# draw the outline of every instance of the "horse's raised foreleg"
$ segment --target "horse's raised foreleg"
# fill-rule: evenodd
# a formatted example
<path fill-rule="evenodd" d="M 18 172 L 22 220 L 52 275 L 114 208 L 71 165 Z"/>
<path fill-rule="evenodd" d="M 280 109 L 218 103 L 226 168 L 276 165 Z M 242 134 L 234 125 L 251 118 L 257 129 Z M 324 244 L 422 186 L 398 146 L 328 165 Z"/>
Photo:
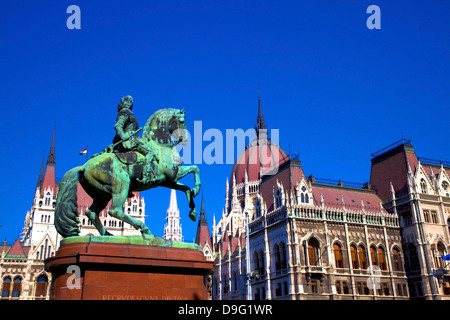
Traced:
<path fill-rule="evenodd" d="M 194 173 L 194 188 L 190 189 L 190 195 L 192 198 L 196 197 L 199 193 L 201 186 L 200 176 L 200 172 L 199 168 L 195 165 L 190 165 L 192 166 L 183 166 L 179 167 L 179 168 L 176 179 L 177 181 L 181 179 L 190 173 Z"/>
<path fill-rule="evenodd" d="M 126 174 L 124 170 L 120 170 L 124 172 L 117 172 L 116 170 L 117 177 L 115 177 L 112 187 L 112 204 L 110 209 L 109 214 L 114 217 L 133 226 L 136 229 L 140 229 L 141 233 L 146 236 L 152 236 L 152 235 L 149 229 L 143 222 L 132 217 L 127 214 L 123 212 L 123 205 L 127 198 L 129 190 L 130 182 L 130 178 Z"/>
<path fill-rule="evenodd" d="M 191 220 L 196 221 L 197 211 L 196 213 L 195 204 L 193 200 L 195 196 L 197 196 L 199 192 L 201 187 L 201 183 L 199 173 L 199 168 L 194 165 L 190 166 L 181 166 L 178 171 L 176 179 L 178 181 L 169 181 L 169 180 L 164 183 L 167 187 L 182 191 L 186 194 L 187 199 L 189 206 L 191 210 L 190 211 L 189 216 Z M 189 186 L 187 186 L 181 183 L 178 180 L 184 177 L 190 173 L 194 173 L 195 186 L 192 190 Z"/>
<path fill-rule="evenodd" d="M 92 222 L 101 235 L 113 235 L 107 231 L 104 227 L 99 218 L 99 215 L 101 212 L 106 206 L 109 200 L 104 198 L 98 199 L 93 198 L 95 199 L 94 200 L 91 206 L 86 211 L 86 215 Z"/>

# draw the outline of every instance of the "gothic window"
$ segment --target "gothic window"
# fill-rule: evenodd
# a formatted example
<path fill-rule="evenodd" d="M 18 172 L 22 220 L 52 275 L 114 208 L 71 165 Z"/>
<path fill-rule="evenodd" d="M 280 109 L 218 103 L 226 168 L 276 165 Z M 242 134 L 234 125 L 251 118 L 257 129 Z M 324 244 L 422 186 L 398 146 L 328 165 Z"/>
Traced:
<path fill-rule="evenodd" d="M 2 297 L 9 297 L 10 293 L 11 281 L 11 277 L 8 276 L 3 279 L 2 293 Z"/>
<path fill-rule="evenodd" d="M 282 205 L 282 200 L 281 191 L 278 187 L 277 189 L 276 194 L 276 208 L 280 208 Z"/>
<path fill-rule="evenodd" d="M 254 255 L 254 266 L 253 271 L 256 270 L 258 270 L 259 272 L 260 266 L 260 261 L 258 255 L 258 254 L 255 250 Z"/>
<path fill-rule="evenodd" d="M 366 253 L 364 248 L 361 244 L 358 248 L 358 257 L 361 269 L 367 269 L 367 262 Z"/>
<path fill-rule="evenodd" d="M 275 267 L 275 271 L 279 271 L 281 269 L 281 265 L 280 260 L 281 260 L 279 247 L 278 244 L 275 244 L 274 249 L 274 255 Z"/>
<path fill-rule="evenodd" d="M 432 221 L 433 223 L 437 224 L 438 222 L 437 212 L 435 211 L 431 211 L 431 215 Z"/>
<path fill-rule="evenodd" d="M 260 261 L 259 265 L 260 265 L 259 273 L 260 275 L 264 275 L 265 273 L 265 266 L 264 255 L 261 249 L 259 252 L 259 257 Z"/>
<path fill-rule="evenodd" d="M 378 266 L 378 262 L 376 254 L 376 248 L 374 246 L 370 246 L 370 253 L 372 264 L 373 265 L 374 265 Z"/>
<path fill-rule="evenodd" d="M 308 261 L 310 266 L 318 266 L 319 264 L 319 243 L 317 239 L 313 237 L 309 239 L 308 244 Z"/>
<path fill-rule="evenodd" d="M 343 268 L 344 266 L 343 262 L 342 253 L 341 247 L 339 243 L 335 243 L 333 246 L 334 251 L 335 263 L 335 267 L 338 268 Z"/>
<path fill-rule="evenodd" d="M 313 294 L 317 294 L 318 292 L 318 287 L 317 282 L 318 281 L 314 280 L 312 281 L 311 282 L 311 293 Z"/>
<path fill-rule="evenodd" d="M 18 276 L 14 278 L 13 289 L 12 293 L 12 297 L 19 297 L 21 292 L 22 284 L 22 279 Z"/>
<path fill-rule="evenodd" d="M 416 247 L 412 244 L 410 244 L 408 248 L 409 254 L 409 271 L 416 271 L 420 269 L 420 265 Z"/>
<path fill-rule="evenodd" d="M 359 265 L 357 257 L 357 250 L 356 246 L 352 244 L 350 247 L 351 255 L 352 265 L 353 269 L 359 269 Z"/>
<path fill-rule="evenodd" d="M 447 255 L 446 254 L 446 252 L 445 247 L 442 242 L 439 242 L 436 248 L 435 253 L 435 268 L 443 268 L 445 265 L 443 261 L 441 256 Z"/>
<path fill-rule="evenodd" d="M 261 216 L 261 203 L 259 199 L 255 199 L 255 218 L 257 218 Z"/>
<path fill-rule="evenodd" d="M 381 270 L 387 270 L 387 265 L 385 259 L 384 249 L 380 246 L 377 250 L 378 260 L 378 264 Z"/>
<path fill-rule="evenodd" d="M 443 190 L 444 190 L 445 196 L 448 197 L 450 196 L 449 192 L 450 190 L 449 185 L 447 181 L 443 181 L 441 185 Z"/>
<path fill-rule="evenodd" d="M 306 194 L 307 190 L 305 186 L 304 185 L 301 189 L 300 200 L 301 198 L 301 203 L 309 203 L 309 197 L 307 193 Z"/>
<path fill-rule="evenodd" d="M 395 248 L 394 247 L 392 251 L 393 257 L 393 265 L 394 271 L 402 271 L 401 260 L 400 253 L 399 249 Z"/>
<path fill-rule="evenodd" d="M 280 245 L 281 263 L 281 267 L 282 269 L 286 269 L 287 268 L 287 264 L 286 247 L 285 245 L 282 241 Z"/>
<path fill-rule="evenodd" d="M 229 291 L 229 285 L 227 277 L 224 273 L 223 276 L 223 294 L 227 294 Z"/>
<path fill-rule="evenodd" d="M 36 287 L 35 295 L 36 299 L 44 299 L 47 294 L 48 279 L 46 275 L 42 275 L 38 277 Z"/>
<path fill-rule="evenodd" d="M 423 210 L 424 220 L 426 223 L 430 223 L 430 219 L 429 212 L 428 210 Z"/>
<path fill-rule="evenodd" d="M 421 191 L 422 193 L 426 194 L 427 192 L 427 185 L 424 179 L 421 179 L 420 183 Z"/>

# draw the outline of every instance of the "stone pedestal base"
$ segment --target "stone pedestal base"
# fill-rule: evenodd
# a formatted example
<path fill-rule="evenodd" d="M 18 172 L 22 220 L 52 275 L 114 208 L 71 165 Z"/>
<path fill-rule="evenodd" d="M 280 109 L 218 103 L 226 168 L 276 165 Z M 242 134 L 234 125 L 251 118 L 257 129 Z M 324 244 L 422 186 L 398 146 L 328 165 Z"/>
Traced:
<path fill-rule="evenodd" d="M 59 300 L 179 300 L 209 299 L 205 283 L 205 277 L 212 269 L 213 263 L 206 260 L 203 254 L 199 249 L 179 248 L 168 246 L 155 246 L 142 244 L 122 243 L 88 242 L 77 242 L 72 240 L 68 243 L 63 243 L 55 256 L 46 260 L 45 268 L 52 273 L 52 279 L 50 299 Z"/>

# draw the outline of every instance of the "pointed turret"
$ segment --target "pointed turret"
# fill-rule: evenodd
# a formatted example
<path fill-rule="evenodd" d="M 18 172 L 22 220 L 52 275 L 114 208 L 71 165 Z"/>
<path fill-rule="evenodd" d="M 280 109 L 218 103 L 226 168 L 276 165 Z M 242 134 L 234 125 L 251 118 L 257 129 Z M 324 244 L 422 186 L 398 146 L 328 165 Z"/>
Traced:
<path fill-rule="evenodd" d="M 258 110 L 257 123 L 255 127 L 257 139 L 262 141 L 267 140 L 267 126 L 265 123 L 261 105 L 261 100 L 259 86 L 258 84 Z"/>
<path fill-rule="evenodd" d="M 43 154 L 41 165 L 41 167 L 39 177 L 37 183 L 36 188 L 41 187 L 44 179 L 43 175 L 44 165 L 45 155 Z"/>
<path fill-rule="evenodd" d="M 202 194 L 202 200 L 201 204 L 200 217 L 198 224 L 195 243 L 203 247 L 205 255 L 206 253 L 205 249 L 207 249 L 209 253 L 210 252 L 212 247 L 211 244 L 210 234 L 207 222 L 205 210 L 204 205 L 204 199 Z"/>
<path fill-rule="evenodd" d="M 166 224 L 164 230 L 164 234 L 163 238 L 166 240 L 181 241 L 183 240 L 181 224 L 180 223 L 180 213 L 177 205 L 176 190 L 171 188 L 170 202 L 169 207 L 166 214 Z"/>
<path fill-rule="evenodd" d="M 51 145 L 47 160 L 44 178 L 43 179 L 41 191 L 41 195 L 43 195 L 46 190 L 50 189 L 53 194 L 54 199 L 56 196 L 55 183 L 56 185 L 55 170 L 55 165 L 56 161 L 55 152 L 55 128 L 54 126 Z"/>

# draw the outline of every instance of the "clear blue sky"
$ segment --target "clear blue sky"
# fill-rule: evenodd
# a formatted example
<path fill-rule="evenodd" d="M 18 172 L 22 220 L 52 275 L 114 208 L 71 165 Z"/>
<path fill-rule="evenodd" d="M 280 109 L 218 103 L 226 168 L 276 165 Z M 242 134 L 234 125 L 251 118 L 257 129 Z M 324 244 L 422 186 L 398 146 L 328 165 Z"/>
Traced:
<path fill-rule="evenodd" d="M 0 4 L 0 54 L 1 138 L 2 180 L 0 192 L 0 239 L 14 240 L 22 229 L 26 211 L 30 210 L 43 153 L 48 154 L 53 127 L 56 120 L 56 172 L 60 179 L 68 169 L 85 162 L 78 152 L 88 144 L 90 154 L 101 151 L 113 138 L 117 104 L 122 96 L 131 94 L 135 102 L 134 110 L 142 127 L 152 113 L 162 107 L 186 108 L 188 129 L 192 130 L 194 120 L 203 121 L 203 129 L 216 128 L 220 130 L 255 127 L 257 112 L 257 86 L 260 81 L 263 111 L 269 129 L 280 129 L 280 143 L 285 151 L 299 152 L 305 172 L 319 177 L 359 182 L 369 181 L 371 153 L 401 138 L 411 136 L 416 152 L 420 156 L 445 160 L 449 158 L 450 46 L 449 0 L 419 1 L 344 0 L 290 1 L 49 1 L 19 1 L 3 0 Z M 214 213 L 219 220 L 224 204 L 225 182 L 231 171 L 231 165 L 207 165 L 200 165 L 207 216 L 210 226 Z M 155 235 L 162 236 L 166 209 L 169 204 L 169 190 L 163 188 L 143 192 L 147 206 L 147 224 Z M 177 193 L 185 241 L 193 241 L 197 224 L 190 221 L 184 195 Z M 373 3 L 381 8 L 381 30 L 368 30 L 366 8 Z M 66 9 L 73 3 L 81 8 L 81 30 L 68 30 Z M 183 182 L 193 185 L 193 178 L 185 178 Z M 199 209 L 201 196 L 196 201 Z"/>

